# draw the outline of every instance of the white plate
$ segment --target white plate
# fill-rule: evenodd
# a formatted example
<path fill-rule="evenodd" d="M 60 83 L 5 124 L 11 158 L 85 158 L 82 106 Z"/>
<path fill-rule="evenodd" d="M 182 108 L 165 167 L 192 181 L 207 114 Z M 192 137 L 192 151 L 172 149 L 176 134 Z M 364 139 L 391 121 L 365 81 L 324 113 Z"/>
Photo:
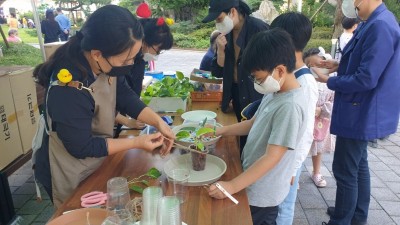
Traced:
<path fill-rule="evenodd" d="M 188 162 L 190 170 L 190 175 L 188 183 L 188 186 L 200 186 L 204 184 L 209 184 L 213 183 L 219 179 L 226 171 L 227 167 L 226 163 L 220 158 L 216 156 L 208 154 L 207 155 L 205 170 L 201 171 L 194 171 L 191 167 L 191 154 L 185 154 L 172 158 L 164 164 L 164 171 L 168 177 L 170 175 L 172 170 L 179 168 L 186 168 Z"/>
<path fill-rule="evenodd" d="M 216 113 L 211 111 L 205 110 L 196 110 L 192 111 L 189 111 L 182 114 L 181 116 L 184 120 L 196 122 L 199 121 L 203 121 L 206 117 L 208 121 L 216 118 Z"/>

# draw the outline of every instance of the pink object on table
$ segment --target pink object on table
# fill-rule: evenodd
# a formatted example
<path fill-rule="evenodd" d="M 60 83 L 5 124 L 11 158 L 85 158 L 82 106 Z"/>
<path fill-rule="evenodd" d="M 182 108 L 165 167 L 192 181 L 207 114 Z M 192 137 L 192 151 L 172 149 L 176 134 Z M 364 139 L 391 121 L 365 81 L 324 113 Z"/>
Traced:
<path fill-rule="evenodd" d="M 86 208 L 89 207 L 99 206 L 105 204 L 105 203 L 107 199 L 107 194 L 99 191 L 94 191 L 86 194 L 81 197 L 81 206 Z"/>

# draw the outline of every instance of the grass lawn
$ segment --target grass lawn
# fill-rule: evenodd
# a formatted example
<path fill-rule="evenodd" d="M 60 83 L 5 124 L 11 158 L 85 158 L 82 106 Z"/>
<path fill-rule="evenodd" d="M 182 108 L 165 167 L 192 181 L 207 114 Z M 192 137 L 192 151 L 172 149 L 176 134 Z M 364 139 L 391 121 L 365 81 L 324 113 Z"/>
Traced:
<path fill-rule="evenodd" d="M 3 55 L 4 55 L 0 60 L 0 66 L 21 65 L 35 66 L 41 63 L 42 63 L 42 58 L 40 50 L 25 43 L 15 44 L 10 43 L 10 47 L 8 50 L 5 45 L 5 44 L 1 39 L 0 42 L 0 46 L 2 46 Z"/>
<path fill-rule="evenodd" d="M 37 33 L 36 29 L 21 28 L 19 29 L 18 30 L 18 36 L 21 38 L 24 43 L 39 43 L 37 35 Z M 8 25 L 3 25 L 5 24 L 1 25 L 4 32 L 7 38 L 8 35 L 8 29 L 9 31 Z M 1 36 L 0 39 L 1 40 L 2 40 Z"/>

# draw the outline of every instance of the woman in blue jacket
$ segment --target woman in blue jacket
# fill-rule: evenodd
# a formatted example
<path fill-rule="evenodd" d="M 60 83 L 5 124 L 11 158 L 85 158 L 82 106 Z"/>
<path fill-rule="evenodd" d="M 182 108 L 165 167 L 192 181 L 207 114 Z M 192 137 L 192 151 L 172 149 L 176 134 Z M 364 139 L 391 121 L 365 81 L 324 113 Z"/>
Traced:
<path fill-rule="evenodd" d="M 385 137 L 396 132 L 399 120 L 400 104 L 398 100 L 398 92 L 400 85 L 399 67 L 400 63 L 400 29 L 395 17 L 386 7 L 382 0 L 344 0 L 342 7 L 345 16 L 351 18 L 359 17 L 363 21 L 359 25 L 352 38 L 343 50 L 343 54 L 340 63 L 332 61 L 325 61 L 322 66 L 329 68 L 332 72 L 337 70 L 338 77 L 327 77 L 316 70 L 321 81 L 327 82 L 328 88 L 335 91 L 335 96 L 331 124 L 331 133 L 337 135 L 336 145 L 332 169 L 337 182 L 336 202 L 334 207 L 327 208 L 330 216 L 329 225 L 341 224 L 345 225 L 354 224 L 366 224 L 367 220 L 370 198 L 370 177 L 367 158 L 367 144 L 369 140 Z"/>

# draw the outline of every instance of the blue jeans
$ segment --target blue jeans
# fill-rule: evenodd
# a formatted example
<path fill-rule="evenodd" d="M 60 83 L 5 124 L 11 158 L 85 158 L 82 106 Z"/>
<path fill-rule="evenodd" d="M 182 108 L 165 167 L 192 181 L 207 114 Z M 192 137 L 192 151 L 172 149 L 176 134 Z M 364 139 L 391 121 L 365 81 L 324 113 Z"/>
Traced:
<path fill-rule="evenodd" d="M 296 175 L 293 185 L 291 185 L 290 190 L 288 194 L 284 200 L 279 206 L 278 216 L 276 220 L 277 224 L 278 225 L 291 225 L 293 222 L 295 206 L 295 204 L 297 196 L 298 187 L 300 174 L 301 174 L 302 167 L 300 167 L 297 172 Z"/>
<path fill-rule="evenodd" d="M 337 184 L 336 198 L 334 215 L 330 218 L 329 225 L 341 225 L 358 224 L 366 223 L 367 219 L 370 200 L 370 193 L 371 189 L 370 184 L 370 177 L 367 156 L 367 141 L 345 138 L 337 136 L 334 156 L 332 168 Z"/>

